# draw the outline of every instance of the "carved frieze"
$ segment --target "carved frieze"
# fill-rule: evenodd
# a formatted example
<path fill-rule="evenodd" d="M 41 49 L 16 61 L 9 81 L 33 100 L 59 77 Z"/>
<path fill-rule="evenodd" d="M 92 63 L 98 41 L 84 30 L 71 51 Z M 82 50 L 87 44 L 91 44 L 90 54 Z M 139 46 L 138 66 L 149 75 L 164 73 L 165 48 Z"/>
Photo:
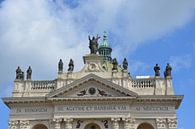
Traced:
<path fill-rule="evenodd" d="M 13 120 L 15 121 L 9 121 L 9 129 L 17 129 L 19 125 L 19 121 L 17 120 Z"/>
<path fill-rule="evenodd" d="M 126 117 L 128 118 L 122 118 L 122 119 L 124 122 L 124 129 L 128 129 L 135 128 L 135 119 L 130 117 Z"/>
<path fill-rule="evenodd" d="M 166 128 L 166 118 L 157 118 L 156 120 L 157 128 L 164 129 Z"/>
<path fill-rule="evenodd" d="M 176 129 L 177 127 L 177 118 L 168 118 L 167 120 L 169 128 L 170 129 Z"/>

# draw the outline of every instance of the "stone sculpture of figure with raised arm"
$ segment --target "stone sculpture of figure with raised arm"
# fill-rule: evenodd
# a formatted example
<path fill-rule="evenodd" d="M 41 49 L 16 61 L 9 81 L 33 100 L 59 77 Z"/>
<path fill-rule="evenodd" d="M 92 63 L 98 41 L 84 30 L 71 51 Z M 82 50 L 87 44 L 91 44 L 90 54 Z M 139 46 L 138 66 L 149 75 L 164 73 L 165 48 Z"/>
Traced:
<path fill-rule="evenodd" d="M 98 39 L 101 38 L 97 35 L 96 38 L 93 36 L 92 40 L 89 35 L 88 38 L 89 36 L 89 42 L 90 54 L 96 54 L 98 50 Z"/>

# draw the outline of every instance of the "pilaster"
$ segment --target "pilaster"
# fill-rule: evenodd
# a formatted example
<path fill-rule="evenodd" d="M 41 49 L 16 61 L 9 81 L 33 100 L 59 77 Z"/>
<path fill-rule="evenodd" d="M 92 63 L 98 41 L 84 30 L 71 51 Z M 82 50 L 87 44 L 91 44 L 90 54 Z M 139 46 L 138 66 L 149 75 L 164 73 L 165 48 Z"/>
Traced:
<path fill-rule="evenodd" d="M 65 129 L 72 129 L 73 128 L 72 124 L 73 120 L 72 118 L 66 118 L 64 119 L 65 123 Z"/>
<path fill-rule="evenodd" d="M 111 118 L 113 129 L 119 129 L 119 122 L 120 118 Z"/>
<path fill-rule="evenodd" d="M 177 129 L 177 118 L 169 118 L 167 119 L 168 125 L 168 129 Z"/>
<path fill-rule="evenodd" d="M 166 126 L 166 118 L 157 118 L 156 121 L 157 129 L 167 129 Z"/>
<path fill-rule="evenodd" d="M 124 129 L 135 129 L 135 119 L 133 118 L 122 118 L 122 119 L 124 123 Z"/>
<path fill-rule="evenodd" d="M 61 126 L 62 118 L 54 118 L 53 120 L 55 123 L 54 129 L 61 129 Z"/>

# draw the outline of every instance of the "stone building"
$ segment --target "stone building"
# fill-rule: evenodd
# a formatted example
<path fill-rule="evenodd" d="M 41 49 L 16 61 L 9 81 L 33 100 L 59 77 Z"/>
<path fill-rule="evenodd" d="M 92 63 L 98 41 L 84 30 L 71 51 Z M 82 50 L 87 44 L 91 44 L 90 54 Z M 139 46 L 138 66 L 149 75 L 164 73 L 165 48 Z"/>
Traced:
<path fill-rule="evenodd" d="M 78 72 L 74 72 L 74 63 L 72 59 L 68 65 L 70 67 L 66 73 L 63 67 L 63 62 L 61 59 L 58 64 L 58 74 L 57 79 L 45 81 L 31 80 L 32 69 L 30 67 L 27 71 L 27 79 L 24 79 L 24 73 L 19 67 L 16 71 L 16 78 L 14 82 L 14 88 L 12 97 L 3 98 L 4 103 L 10 108 L 9 129 L 177 129 L 177 121 L 176 112 L 182 100 L 183 96 L 179 95 L 174 95 L 174 90 L 172 85 L 171 68 L 169 64 L 165 71 L 165 77 L 160 77 L 159 73 L 160 69 L 158 65 L 154 66 L 155 76 L 151 77 L 147 76 L 132 78 L 127 69 L 128 64 L 126 58 L 124 61 L 122 66 L 118 64 L 116 59 L 112 59 L 111 54 L 112 50 L 106 40 L 106 34 L 103 37 L 103 42 L 99 47 L 97 43 L 99 37 L 89 38 L 90 42 L 89 46 L 91 51 L 90 54 L 83 56 L 84 64 L 83 68 Z"/>

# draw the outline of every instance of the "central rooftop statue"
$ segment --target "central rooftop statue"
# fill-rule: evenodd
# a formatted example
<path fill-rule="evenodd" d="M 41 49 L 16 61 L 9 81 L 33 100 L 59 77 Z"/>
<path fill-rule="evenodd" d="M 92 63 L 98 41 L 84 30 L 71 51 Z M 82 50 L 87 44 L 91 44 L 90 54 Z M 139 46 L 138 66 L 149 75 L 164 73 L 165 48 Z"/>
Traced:
<path fill-rule="evenodd" d="M 88 38 L 89 36 L 89 42 L 90 54 L 96 54 L 98 50 L 98 39 L 101 38 L 97 35 L 96 38 L 93 36 L 92 40 L 89 35 Z"/>

